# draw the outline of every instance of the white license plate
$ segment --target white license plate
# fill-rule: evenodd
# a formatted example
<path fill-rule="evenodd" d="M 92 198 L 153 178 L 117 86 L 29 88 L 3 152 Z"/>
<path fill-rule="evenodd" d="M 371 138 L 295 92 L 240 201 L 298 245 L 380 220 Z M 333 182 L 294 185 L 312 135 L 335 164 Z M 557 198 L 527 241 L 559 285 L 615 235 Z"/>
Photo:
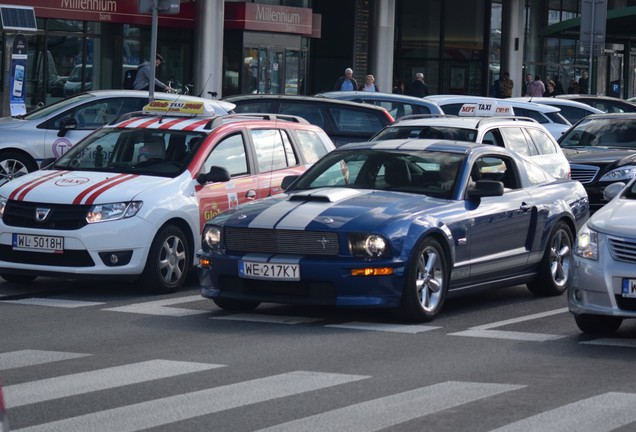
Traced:
<path fill-rule="evenodd" d="M 299 268 L 299 264 L 283 263 L 269 263 L 259 262 L 239 261 L 239 277 L 246 278 L 268 280 L 295 281 L 300 280 Z"/>
<path fill-rule="evenodd" d="M 624 278 L 622 281 L 622 297 L 631 298 L 636 298 L 636 279 L 632 279 Z"/>
<path fill-rule="evenodd" d="M 49 253 L 63 253 L 64 247 L 64 237 L 19 234 L 13 233 L 12 245 L 14 250 L 24 250 Z"/>

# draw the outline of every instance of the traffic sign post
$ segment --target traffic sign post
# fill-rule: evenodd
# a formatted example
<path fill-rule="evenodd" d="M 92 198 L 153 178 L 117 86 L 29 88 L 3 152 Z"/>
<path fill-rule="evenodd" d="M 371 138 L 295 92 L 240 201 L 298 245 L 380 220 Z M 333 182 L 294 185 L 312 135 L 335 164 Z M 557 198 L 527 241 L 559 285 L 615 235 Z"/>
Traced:
<path fill-rule="evenodd" d="M 604 50 L 606 30 L 607 10 L 607 0 L 581 0 L 581 7 L 580 42 L 580 49 L 582 54 L 589 54 L 588 72 L 589 76 L 589 91 L 591 95 L 593 82 L 592 75 L 593 56 L 602 54 Z"/>

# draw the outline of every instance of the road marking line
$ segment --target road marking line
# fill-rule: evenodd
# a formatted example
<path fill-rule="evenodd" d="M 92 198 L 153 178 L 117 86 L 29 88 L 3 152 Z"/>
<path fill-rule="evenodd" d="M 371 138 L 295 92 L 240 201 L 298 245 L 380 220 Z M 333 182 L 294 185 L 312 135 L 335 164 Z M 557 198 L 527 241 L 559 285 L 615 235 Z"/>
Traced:
<path fill-rule="evenodd" d="M 370 331 L 387 332 L 414 334 L 420 333 L 433 330 L 440 329 L 441 327 L 421 325 L 409 325 L 387 324 L 379 323 L 357 322 L 352 322 L 348 323 L 324 325 L 327 327 L 349 329 Z"/>
<path fill-rule="evenodd" d="M 567 312 L 570 310 L 566 307 L 557 309 L 529 315 L 506 320 L 487 324 L 479 326 L 471 327 L 471 329 L 482 330 L 490 329 L 503 326 L 538 319 Z"/>
<path fill-rule="evenodd" d="M 621 339 L 605 338 L 593 339 L 595 340 L 583 341 L 579 342 L 580 344 L 599 345 L 606 346 L 623 347 L 636 348 L 636 340 Z"/>
<path fill-rule="evenodd" d="M 62 398 L 77 395 L 165 378 L 223 367 L 222 365 L 163 360 L 152 360 L 143 362 L 79 373 L 18 384 L 5 387 L 5 398 L 7 407 L 9 408 Z"/>
<path fill-rule="evenodd" d="M 102 310 L 109 311 L 151 315 L 166 316 L 188 316 L 206 314 L 211 312 L 207 310 L 204 311 L 198 310 L 168 307 L 172 305 L 197 301 L 204 299 L 199 295 L 192 295 L 183 297 L 137 303 L 119 307 L 109 308 L 102 309 Z"/>
<path fill-rule="evenodd" d="M 484 330 L 470 329 L 464 331 L 453 333 L 449 333 L 449 335 L 453 336 L 476 337 L 481 338 L 504 339 L 512 340 L 533 341 L 541 342 L 560 339 L 566 336 L 557 335 L 534 333 L 511 331 L 489 330 Z"/>
<path fill-rule="evenodd" d="M 296 324 L 310 323 L 320 321 L 322 319 L 301 317 L 271 315 L 249 314 L 233 314 L 231 315 L 216 316 L 209 318 L 216 320 L 224 320 L 237 321 L 252 322 L 295 325 Z"/>
<path fill-rule="evenodd" d="M 362 380 L 371 377 L 367 376 L 298 371 L 238 383 L 149 401 L 38 425 L 17 430 L 12 432 L 53 432 L 57 431 L 126 432 L 134 432 L 231 409 Z"/>
<path fill-rule="evenodd" d="M 364 432 L 379 431 L 408 421 L 471 402 L 506 392 L 520 389 L 526 386 L 498 384 L 462 382 L 450 381 L 360 403 L 262 429 L 256 432 L 293 432 L 297 431 L 312 432 L 333 431 Z"/>
<path fill-rule="evenodd" d="M 633 408 L 636 403 L 636 394 L 611 392 L 582 400 L 517 421 L 490 432 L 534 432 L 557 431 L 598 432 L 611 431 L 636 421 L 636 412 Z"/>
<path fill-rule="evenodd" d="M 49 298 L 26 298 L 28 299 L 10 300 L 4 300 L 0 301 L 0 302 L 16 304 L 29 305 L 52 307 L 65 308 L 78 308 L 83 307 L 101 305 L 105 303 L 101 302 L 93 302 L 85 301 L 69 300 Z"/>
<path fill-rule="evenodd" d="M 21 350 L 4 353 L 0 353 L 0 370 L 5 370 L 15 368 L 38 365 L 43 364 L 60 361 L 90 356 L 90 354 L 39 350 Z"/>
<path fill-rule="evenodd" d="M 453 333 L 449 333 L 449 335 L 456 336 L 474 337 L 500 339 L 531 341 L 536 341 L 540 342 L 560 339 L 566 336 L 558 335 L 511 331 L 491 330 L 494 328 L 501 327 L 512 324 L 529 321 L 568 312 L 570 310 L 566 307 L 553 310 L 524 316 L 477 326 L 471 327 L 467 330 Z"/>

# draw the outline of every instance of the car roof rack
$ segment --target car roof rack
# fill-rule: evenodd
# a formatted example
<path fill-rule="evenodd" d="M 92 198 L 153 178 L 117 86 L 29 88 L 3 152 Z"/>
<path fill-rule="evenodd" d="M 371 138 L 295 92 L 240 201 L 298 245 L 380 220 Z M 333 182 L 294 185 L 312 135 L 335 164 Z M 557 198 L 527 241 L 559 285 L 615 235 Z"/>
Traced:
<path fill-rule="evenodd" d="M 427 118 L 459 118 L 459 116 L 450 114 L 431 113 L 429 114 L 414 114 L 402 116 L 395 120 L 394 123 L 397 123 L 404 120 L 426 119 Z"/>
<path fill-rule="evenodd" d="M 479 127 L 483 123 L 491 122 L 495 122 L 501 120 L 524 121 L 528 122 L 539 123 L 538 121 L 533 118 L 525 116 L 494 116 L 490 117 L 484 117 L 480 120 L 478 122 L 476 126 Z M 471 118 L 476 118 L 475 116 Z"/>
<path fill-rule="evenodd" d="M 309 124 L 309 122 L 304 118 L 300 116 L 288 114 L 260 113 L 237 113 L 235 114 L 230 114 L 221 116 L 221 120 L 227 119 L 229 120 L 256 119 L 272 121 L 277 121 L 282 120 L 296 123 Z"/>

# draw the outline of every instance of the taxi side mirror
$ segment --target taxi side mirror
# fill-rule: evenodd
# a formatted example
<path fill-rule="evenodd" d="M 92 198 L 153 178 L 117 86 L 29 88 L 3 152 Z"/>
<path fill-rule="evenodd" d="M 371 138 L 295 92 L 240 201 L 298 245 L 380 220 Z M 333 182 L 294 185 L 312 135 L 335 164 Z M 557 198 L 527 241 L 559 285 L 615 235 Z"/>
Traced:
<path fill-rule="evenodd" d="M 229 172 L 226 168 L 218 166 L 212 166 L 208 172 L 197 175 L 197 182 L 203 185 L 210 182 L 225 182 L 230 180 L 231 176 Z"/>
<path fill-rule="evenodd" d="M 76 129 L 77 127 L 77 121 L 74 119 L 68 119 L 62 121 L 57 136 L 60 137 L 66 136 L 65 135 L 68 130 Z"/>

